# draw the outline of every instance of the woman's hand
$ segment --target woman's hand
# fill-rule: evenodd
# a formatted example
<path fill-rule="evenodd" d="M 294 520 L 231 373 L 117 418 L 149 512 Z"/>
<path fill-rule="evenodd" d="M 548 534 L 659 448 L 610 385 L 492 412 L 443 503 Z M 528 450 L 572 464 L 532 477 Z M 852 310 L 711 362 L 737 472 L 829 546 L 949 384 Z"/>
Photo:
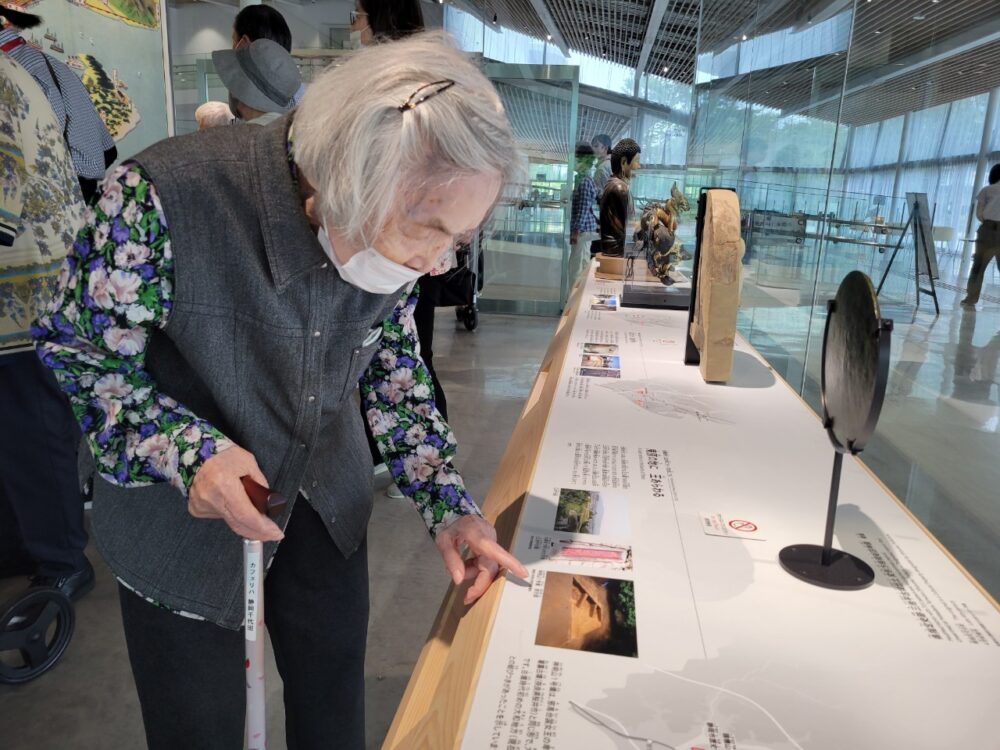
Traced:
<path fill-rule="evenodd" d="M 473 603 L 485 593 L 497 575 L 500 567 L 505 567 L 521 578 L 528 578 L 528 571 L 518 560 L 497 543 L 495 528 L 481 517 L 469 515 L 461 517 L 437 533 L 436 543 L 456 587 L 466 580 L 475 579 L 473 584 L 466 592 L 464 599 L 466 605 Z M 459 550 L 465 544 L 473 555 L 467 560 L 463 560 Z"/>
<path fill-rule="evenodd" d="M 196 473 L 188 495 L 188 511 L 195 518 L 222 519 L 237 534 L 243 538 L 265 541 L 277 541 L 283 538 L 282 530 L 272 521 L 257 511 L 241 485 L 241 477 L 247 476 L 265 487 L 269 485 L 252 454 L 236 445 L 220 452 L 206 461 Z"/>

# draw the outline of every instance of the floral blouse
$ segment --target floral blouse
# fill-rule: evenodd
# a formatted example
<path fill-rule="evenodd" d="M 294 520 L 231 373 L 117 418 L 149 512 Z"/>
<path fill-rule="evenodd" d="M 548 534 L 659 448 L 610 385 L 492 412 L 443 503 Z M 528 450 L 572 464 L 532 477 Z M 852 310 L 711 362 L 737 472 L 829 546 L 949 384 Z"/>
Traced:
<path fill-rule="evenodd" d="M 169 228 L 154 187 L 140 166 L 132 164 L 117 168 L 105 181 L 101 198 L 88 211 L 87 220 L 63 266 L 56 296 L 33 330 L 40 356 L 56 375 L 90 444 L 101 476 L 115 484 L 132 487 L 167 481 L 186 495 L 200 466 L 211 457 L 234 444 L 223 433 L 159 390 L 143 363 L 151 329 L 165 327 L 173 304 L 173 261 Z M 420 356 L 413 315 L 417 290 L 404 295 L 384 325 L 383 343 L 360 382 L 371 431 L 399 488 L 413 501 L 432 534 L 460 516 L 480 513 L 451 462 L 456 452 L 456 439 L 435 406 L 429 374 Z"/>

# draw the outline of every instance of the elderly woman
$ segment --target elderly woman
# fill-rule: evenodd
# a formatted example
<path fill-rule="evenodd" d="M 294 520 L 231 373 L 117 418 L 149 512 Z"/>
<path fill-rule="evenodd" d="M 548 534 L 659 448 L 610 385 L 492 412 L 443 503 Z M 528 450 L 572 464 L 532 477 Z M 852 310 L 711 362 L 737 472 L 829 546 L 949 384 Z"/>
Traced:
<path fill-rule="evenodd" d="M 94 493 L 93 530 L 100 550 L 119 580 L 122 617 L 149 745 L 154 748 L 241 748 L 244 718 L 241 537 L 267 540 L 266 619 L 283 683 L 289 748 L 363 748 L 363 672 L 368 605 L 366 529 L 372 502 L 371 466 L 359 412 L 350 402 L 359 380 L 369 423 L 397 483 L 422 514 L 455 583 L 474 578 L 465 601 L 481 597 L 502 565 L 526 576 L 523 566 L 499 546 L 452 464 L 456 441 L 437 411 L 414 335 L 412 285 L 448 248 L 483 222 L 507 177 L 515 142 L 493 87 L 463 55 L 437 35 L 424 35 L 362 51 L 313 82 L 300 109 L 266 127 L 211 130 L 154 145 L 109 177 L 64 269 L 60 292 L 36 333 L 42 358 L 56 373 L 86 434 L 102 477 Z M 275 523 L 257 512 L 241 486 L 245 475 L 294 499 Z"/>

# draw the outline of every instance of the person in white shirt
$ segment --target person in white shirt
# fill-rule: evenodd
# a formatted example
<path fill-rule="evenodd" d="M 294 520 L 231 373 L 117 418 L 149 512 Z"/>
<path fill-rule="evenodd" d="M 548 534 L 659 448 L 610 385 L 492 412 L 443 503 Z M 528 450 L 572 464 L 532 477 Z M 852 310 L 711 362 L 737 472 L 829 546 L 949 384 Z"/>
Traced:
<path fill-rule="evenodd" d="M 966 298 L 962 301 L 962 305 L 975 306 L 979 299 L 985 271 L 991 260 L 995 261 L 1000 270 L 1000 164 L 995 164 L 990 171 L 987 186 L 977 195 L 976 215 L 981 223 L 978 228 L 972 267 L 968 281 Z"/>

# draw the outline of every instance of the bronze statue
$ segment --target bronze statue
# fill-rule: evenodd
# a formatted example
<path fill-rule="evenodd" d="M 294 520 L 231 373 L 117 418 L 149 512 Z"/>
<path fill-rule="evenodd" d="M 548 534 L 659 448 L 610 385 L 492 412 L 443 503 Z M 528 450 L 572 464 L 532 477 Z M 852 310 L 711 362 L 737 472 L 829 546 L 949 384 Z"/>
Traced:
<path fill-rule="evenodd" d="M 616 144 L 611 153 L 611 164 L 613 176 L 608 180 L 600 197 L 600 231 L 602 252 L 609 256 L 624 256 L 625 230 L 631 210 L 630 180 L 632 173 L 640 168 L 640 146 L 632 139 L 626 138 Z"/>

